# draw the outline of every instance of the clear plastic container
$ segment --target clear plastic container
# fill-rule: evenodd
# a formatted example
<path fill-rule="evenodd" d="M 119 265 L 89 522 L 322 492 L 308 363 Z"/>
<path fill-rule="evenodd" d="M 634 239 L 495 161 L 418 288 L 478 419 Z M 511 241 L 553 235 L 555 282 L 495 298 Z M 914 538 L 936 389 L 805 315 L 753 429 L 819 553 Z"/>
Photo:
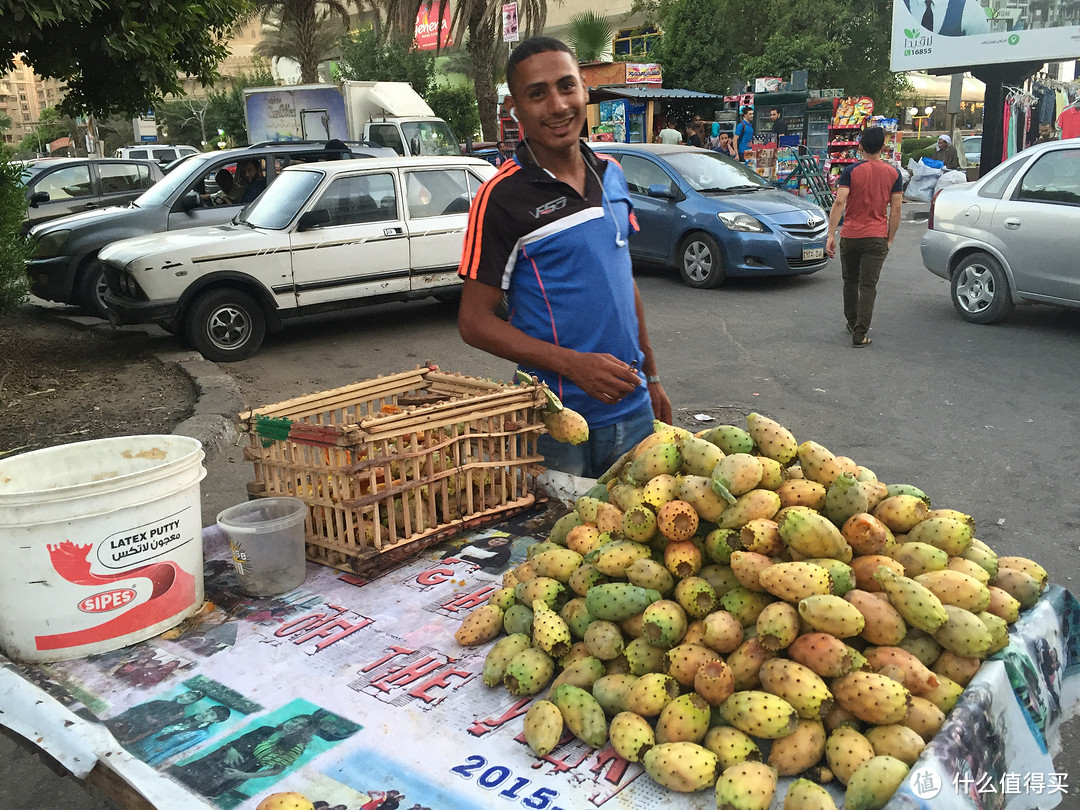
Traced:
<path fill-rule="evenodd" d="M 253 500 L 223 510 L 217 517 L 217 524 L 227 533 L 241 589 L 251 596 L 267 596 L 285 593 L 298 587 L 304 582 L 306 571 L 304 522 L 308 512 L 308 506 L 298 498 L 279 497 Z"/>

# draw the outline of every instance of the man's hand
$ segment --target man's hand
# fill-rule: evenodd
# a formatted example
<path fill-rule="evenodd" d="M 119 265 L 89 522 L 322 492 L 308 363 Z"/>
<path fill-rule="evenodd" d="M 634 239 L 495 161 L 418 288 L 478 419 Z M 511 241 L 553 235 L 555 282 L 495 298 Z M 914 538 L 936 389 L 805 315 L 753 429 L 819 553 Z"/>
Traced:
<path fill-rule="evenodd" d="M 826 253 L 829 258 L 835 257 L 836 251 L 835 235 L 831 233 L 827 236 L 826 249 Z"/>
<path fill-rule="evenodd" d="M 604 403 L 613 404 L 620 401 L 640 385 L 641 379 L 638 372 L 625 362 L 607 353 L 579 353 L 574 359 L 572 370 L 567 370 L 566 375 L 588 395 Z"/>
<path fill-rule="evenodd" d="M 648 388 L 650 394 L 654 417 L 666 423 L 670 424 L 672 419 L 672 408 L 671 403 L 666 392 L 660 383 L 649 383 Z"/>

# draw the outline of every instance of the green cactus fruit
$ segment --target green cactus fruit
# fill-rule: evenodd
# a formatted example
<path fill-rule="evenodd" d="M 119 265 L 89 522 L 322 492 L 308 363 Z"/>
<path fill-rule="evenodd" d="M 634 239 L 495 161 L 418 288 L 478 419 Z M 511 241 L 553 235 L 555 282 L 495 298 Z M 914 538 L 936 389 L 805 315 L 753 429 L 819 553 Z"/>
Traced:
<path fill-rule="evenodd" d="M 680 689 L 678 682 L 672 677 L 666 673 L 654 672 L 641 675 L 630 687 L 626 696 L 626 703 L 627 709 L 645 717 L 654 717 L 658 716 L 666 704 L 679 695 Z"/>
<path fill-rule="evenodd" d="M 902 495 L 913 497 L 923 501 L 928 508 L 931 506 L 931 501 L 924 491 L 919 488 L 909 484 L 889 484 L 887 487 L 887 497 Z"/>
<path fill-rule="evenodd" d="M 762 462 L 755 456 L 748 453 L 739 453 L 726 456 L 717 463 L 710 473 L 711 484 L 715 492 L 726 500 L 730 504 L 734 504 L 737 498 L 759 487 L 764 473 Z"/>
<path fill-rule="evenodd" d="M 887 555 L 903 565 L 906 576 L 913 578 L 926 572 L 944 570 L 948 563 L 948 553 L 930 544 L 922 542 L 903 542 L 895 546 Z"/>
<path fill-rule="evenodd" d="M 584 641 L 591 654 L 602 661 L 609 661 L 623 654 L 625 645 L 622 633 L 618 625 L 610 621 L 594 620 L 585 631 Z"/>
<path fill-rule="evenodd" d="M 760 762 L 747 761 L 733 765 L 723 770 L 716 782 L 715 790 L 717 807 L 721 810 L 768 810 L 776 791 L 777 783 L 777 771 L 772 767 Z"/>
<path fill-rule="evenodd" d="M 825 510 L 826 516 L 838 526 L 842 526 L 853 515 L 867 512 L 869 503 L 866 492 L 854 475 L 849 472 L 843 472 L 837 476 L 829 487 L 826 495 Z"/>
<path fill-rule="evenodd" d="M 657 530 L 655 512 L 645 505 L 636 505 L 625 511 L 623 517 L 623 535 L 629 540 L 639 543 L 646 543 L 654 537 Z"/>
<path fill-rule="evenodd" d="M 834 699 L 824 680 L 811 669 L 793 660 L 777 658 L 765 662 L 758 673 L 762 690 L 783 698 L 795 708 L 801 719 L 815 719 L 825 716 L 832 710 Z"/>
<path fill-rule="evenodd" d="M 566 601 L 566 587 L 558 580 L 548 577 L 537 576 L 515 586 L 515 595 L 519 603 L 532 606 L 537 599 L 542 600 L 550 608 L 560 607 Z"/>
<path fill-rule="evenodd" d="M 526 556 L 527 560 L 531 560 L 537 555 L 550 549 L 559 548 L 559 545 L 548 540 L 543 540 L 529 545 L 526 550 Z"/>
<path fill-rule="evenodd" d="M 548 538 L 549 541 L 561 546 L 565 546 L 567 535 L 572 528 L 581 525 L 585 522 L 579 513 L 575 510 L 568 513 L 559 518 L 555 523 L 552 528 Z"/>
<path fill-rule="evenodd" d="M 857 581 L 853 568 L 848 563 L 832 558 L 808 558 L 805 562 L 818 565 L 826 569 L 830 578 L 832 596 L 843 596 L 848 592 L 856 587 Z"/>
<path fill-rule="evenodd" d="M 885 806 L 907 776 L 910 769 L 907 764 L 891 756 L 874 756 L 857 767 L 849 779 L 845 793 L 844 804 L 845 810 L 879 810 Z"/>
<path fill-rule="evenodd" d="M 1041 595 L 1044 585 L 1035 577 L 1023 570 L 999 566 L 998 572 L 992 581 L 994 587 L 1004 591 L 1018 601 L 1023 609 L 1028 609 L 1034 607 Z"/>
<path fill-rule="evenodd" d="M 987 655 L 992 655 L 1008 646 L 1010 642 L 1007 622 L 1003 619 L 987 611 L 982 611 L 976 614 L 986 627 L 990 633 L 991 639 L 991 644 L 987 651 Z"/>
<path fill-rule="evenodd" d="M 808 596 L 798 603 L 799 616 L 815 631 L 828 633 L 839 638 L 846 638 L 859 635 L 865 627 L 865 618 L 856 606 L 840 597 L 830 594 Z"/>
<path fill-rule="evenodd" d="M 642 632 L 647 641 L 657 647 L 667 649 L 677 644 L 685 634 L 687 627 L 687 617 L 685 611 L 679 603 L 671 600 L 658 600 L 645 608 L 643 617 Z"/>
<path fill-rule="evenodd" d="M 690 504 L 698 514 L 700 520 L 716 522 L 729 504 L 711 487 L 711 479 L 705 476 L 695 475 L 680 475 L 677 479 L 679 483 L 677 498 Z"/>
<path fill-rule="evenodd" d="M 568 548 L 555 545 L 532 557 L 535 569 L 540 576 L 554 579 L 564 584 L 568 582 L 570 575 L 583 563 L 582 555 Z"/>
<path fill-rule="evenodd" d="M 566 622 L 541 599 L 537 599 L 532 602 L 533 614 L 533 622 L 532 635 L 533 644 L 547 653 L 553 658 L 558 659 L 568 652 L 572 641 L 571 633 Z"/>
<path fill-rule="evenodd" d="M 784 699 L 766 692 L 757 690 L 740 690 L 728 697 L 718 708 L 721 717 L 730 725 L 754 737 L 766 739 L 777 739 L 793 732 L 799 719 L 797 710 Z"/>
<path fill-rule="evenodd" d="M 696 743 L 690 742 L 672 742 L 655 745 L 646 752 L 642 761 L 646 771 L 652 779 L 662 786 L 674 791 L 688 793 L 709 788 L 716 782 L 719 766 L 716 755 Z"/>
<path fill-rule="evenodd" d="M 494 644 L 486 656 L 482 671 L 482 682 L 489 687 L 495 687 L 501 683 L 510 660 L 519 653 L 531 646 L 531 641 L 528 635 L 521 633 L 515 633 L 502 638 Z"/>
<path fill-rule="evenodd" d="M 758 519 L 771 519 L 781 507 L 779 496 L 773 491 L 759 488 L 752 490 L 737 498 L 735 503 L 727 508 L 721 516 L 718 524 L 719 528 L 734 529 L 739 529 L 751 520 Z"/>
<path fill-rule="evenodd" d="M 675 587 L 675 599 L 689 617 L 701 619 L 714 611 L 718 604 L 716 593 L 706 580 L 699 577 L 691 576 L 680 580 Z"/>
<path fill-rule="evenodd" d="M 991 595 L 987 586 L 974 577 L 954 570 L 947 569 L 927 573 L 914 577 L 915 581 L 930 589 L 944 604 L 951 604 L 978 614 L 989 607 Z"/>
<path fill-rule="evenodd" d="M 707 581 L 713 589 L 719 600 L 725 593 L 740 585 L 729 564 L 708 564 L 701 568 L 696 575 Z"/>
<path fill-rule="evenodd" d="M 731 544 L 739 538 L 739 532 L 733 529 L 718 529 L 711 530 L 705 537 L 705 549 L 708 556 L 714 563 L 728 565 L 731 555 L 736 548 Z"/>
<path fill-rule="evenodd" d="M 766 606 L 759 615 L 755 623 L 757 636 L 762 645 L 767 649 L 774 651 L 785 649 L 799 636 L 800 628 L 798 609 L 786 602 L 775 602 Z"/>
<path fill-rule="evenodd" d="M 737 586 L 726 593 L 720 598 L 720 604 L 722 608 L 732 614 L 744 628 L 753 627 L 762 611 L 772 600 L 771 596 L 764 593 L 751 591 L 741 586 Z"/>
<path fill-rule="evenodd" d="M 799 778 L 792 782 L 789 787 L 785 799 L 784 810 L 837 810 L 835 802 L 829 792 L 820 784 L 805 778 Z"/>
<path fill-rule="evenodd" d="M 861 671 L 856 671 L 834 680 L 831 685 L 831 690 L 837 705 L 864 722 L 879 725 L 884 725 L 902 722 L 911 705 L 912 697 L 909 691 L 899 682 L 883 674 Z"/>
<path fill-rule="evenodd" d="M 504 612 L 512 606 L 517 604 L 515 593 L 515 589 L 510 587 L 506 587 L 496 590 L 488 599 L 488 604 L 497 606 Z"/>
<path fill-rule="evenodd" d="M 610 503 L 614 505 L 623 512 L 635 506 L 644 504 L 642 498 L 643 493 L 642 489 L 634 485 L 623 483 L 618 483 L 613 486 L 609 494 Z"/>
<path fill-rule="evenodd" d="M 597 680 L 605 675 L 605 668 L 603 662 L 591 655 L 574 661 L 563 669 L 552 682 L 549 691 L 552 695 L 558 687 L 564 684 L 570 684 L 590 691 L 592 687 Z"/>
<path fill-rule="evenodd" d="M 798 444 L 790 431 L 779 423 L 769 418 L 756 413 L 751 413 L 747 416 L 748 432 L 753 439 L 760 453 L 784 465 L 795 459 L 798 451 Z"/>
<path fill-rule="evenodd" d="M 551 700 L 559 709 L 562 714 L 565 726 L 576 737 L 593 748 L 601 748 L 607 741 L 608 724 L 603 709 L 590 692 L 580 687 L 564 683 L 552 692 Z"/>
<path fill-rule="evenodd" d="M 561 610 L 559 615 L 568 626 L 573 640 L 582 640 L 587 627 L 594 619 L 588 612 L 584 597 L 576 597 L 567 602 Z"/>
<path fill-rule="evenodd" d="M 521 604 L 515 604 L 506 610 L 503 616 L 503 629 L 509 634 L 524 634 L 531 638 L 533 619 L 533 612 L 528 606 Z"/>
<path fill-rule="evenodd" d="M 503 680 L 504 685 L 511 694 L 517 696 L 525 696 L 537 694 L 550 682 L 554 675 L 555 663 L 551 656 L 538 648 L 530 647 L 514 656 L 507 665 Z"/>
<path fill-rule="evenodd" d="M 591 690 L 594 697 L 604 710 L 607 715 L 612 716 L 627 710 L 626 700 L 630 688 L 636 680 L 638 676 L 628 673 L 620 674 L 605 674 L 593 683 Z"/>
<path fill-rule="evenodd" d="M 882 522 L 894 533 L 906 533 L 925 518 L 929 512 L 929 507 L 925 501 L 914 495 L 900 494 L 889 496 L 880 502 L 873 510 L 871 514 Z"/>
<path fill-rule="evenodd" d="M 590 588 L 585 596 L 587 609 L 595 618 L 610 621 L 621 621 L 644 611 L 648 605 L 661 598 L 658 592 L 622 582 L 598 584 Z"/>
<path fill-rule="evenodd" d="M 998 555 L 983 542 L 975 538 L 970 545 L 960 556 L 965 559 L 974 562 L 986 571 L 991 580 L 998 574 Z"/>
<path fill-rule="evenodd" d="M 567 584 L 574 593 L 582 597 L 586 596 L 589 589 L 596 585 L 609 581 L 609 578 L 599 572 L 597 568 L 593 564 L 583 563 L 572 573 L 568 579 Z"/>
<path fill-rule="evenodd" d="M 650 479 L 642 488 L 642 503 L 655 511 L 668 502 L 675 499 L 678 488 L 678 479 L 672 474 L 660 474 Z"/>
<path fill-rule="evenodd" d="M 629 540 L 616 540 L 603 545 L 594 552 L 596 559 L 589 559 L 599 572 L 609 577 L 621 579 L 625 577 L 627 568 L 636 560 L 648 558 L 651 552 L 647 545 Z"/>
<path fill-rule="evenodd" d="M 779 522 L 779 531 L 782 538 L 791 550 L 805 557 L 850 560 L 852 555 L 850 547 L 838 528 L 824 516 L 812 511 L 791 510 L 786 512 L 783 520 Z"/>
<path fill-rule="evenodd" d="M 898 575 L 886 566 L 881 566 L 873 576 L 887 596 L 891 604 L 895 607 L 907 624 L 925 632 L 932 634 L 948 620 L 948 615 L 940 600 L 927 588 L 909 577 Z"/>
<path fill-rule="evenodd" d="M 598 498 L 587 496 L 580 496 L 575 503 L 575 511 L 581 518 L 583 522 L 595 524 L 597 519 L 597 512 L 601 502 Z"/>
<path fill-rule="evenodd" d="M 709 477 L 713 469 L 720 460 L 725 457 L 725 453 L 716 445 L 704 439 L 693 436 L 688 436 L 680 439 L 679 444 L 683 460 L 681 472 L 685 475 Z"/>
<path fill-rule="evenodd" d="M 455 639 L 463 646 L 476 646 L 492 640 L 497 637 L 502 629 L 503 621 L 503 610 L 496 605 L 486 604 L 469 613 L 455 633 Z"/>
<path fill-rule="evenodd" d="M 770 594 L 789 603 L 796 603 L 807 596 L 832 593 L 832 582 L 828 572 L 825 568 L 817 564 L 804 561 L 774 563 L 759 573 L 759 583 Z"/>
<path fill-rule="evenodd" d="M 924 542 L 943 550 L 950 556 L 956 556 L 962 554 L 971 544 L 973 537 L 972 527 L 967 523 L 951 517 L 940 516 L 927 518 L 915 525 L 908 533 L 907 540 L 913 542 Z"/>
<path fill-rule="evenodd" d="M 655 736 L 653 728 L 646 719 L 632 712 L 626 711 L 621 711 L 612 718 L 609 729 L 609 739 L 616 752 L 627 761 L 640 763 L 646 754 L 656 743 Z"/>
<path fill-rule="evenodd" d="M 642 486 L 655 476 L 664 474 L 673 475 L 678 472 L 682 464 L 682 455 L 677 444 L 673 443 L 665 443 L 655 445 L 649 448 L 631 462 L 624 475 L 624 480 L 635 486 Z"/>
<path fill-rule="evenodd" d="M 741 428 L 731 425 L 721 425 L 702 431 L 700 437 L 716 445 L 727 455 L 738 453 L 751 453 L 754 447 L 754 441 L 750 434 Z"/>
<path fill-rule="evenodd" d="M 669 594 L 674 587 L 674 579 L 670 572 L 660 563 L 652 559 L 642 559 L 634 561 L 626 570 L 626 577 L 631 584 L 656 591 L 663 595 Z"/>
<path fill-rule="evenodd" d="M 944 608 L 948 619 L 933 634 L 934 639 L 945 649 L 961 656 L 982 659 L 988 655 L 993 639 L 989 628 L 978 616 L 964 609 L 946 604 Z"/>
<path fill-rule="evenodd" d="M 639 676 L 655 672 L 662 672 L 665 668 L 665 649 L 651 645 L 645 637 L 638 637 L 633 639 L 627 644 L 623 654 L 627 660 L 631 675 Z"/>
<path fill-rule="evenodd" d="M 524 719 L 524 735 L 527 743 L 537 756 L 545 756 L 557 746 L 563 734 L 564 723 L 562 715 L 557 706 L 552 702 L 545 700 L 534 702 L 527 712 Z"/>
<path fill-rule="evenodd" d="M 682 741 L 700 743 L 704 738 L 710 726 L 711 705 L 693 691 L 675 698 L 666 704 L 656 721 L 655 732 L 656 742 L 661 744 Z"/>
<path fill-rule="evenodd" d="M 721 768 L 725 769 L 740 762 L 755 761 L 760 762 L 762 758 L 761 750 L 757 744 L 748 734 L 730 726 L 715 726 L 710 728 L 702 742 L 703 746 L 717 755 Z"/>

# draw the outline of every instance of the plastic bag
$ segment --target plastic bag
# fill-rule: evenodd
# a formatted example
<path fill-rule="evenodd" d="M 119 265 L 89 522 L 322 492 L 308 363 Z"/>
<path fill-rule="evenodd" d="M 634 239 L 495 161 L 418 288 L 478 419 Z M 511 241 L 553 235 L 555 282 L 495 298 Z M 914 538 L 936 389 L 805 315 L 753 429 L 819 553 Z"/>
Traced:
<path fill-rule="evenodd" d="M 949 170 L 944 172 L 937 180 L 934 190 L 935 193 L 945 187 L 968 182 L 966 171 Z"/>
<path fill-rule="evenodd" d="M 920 160 L 923 164 L 931 168 L 944 169 L 944 162 L 927 157 L 924 157 Z"/>
<path fill-rule="evenodd" d="M 909 200 L 929 202 L 933 195 L 938 178 L 943 174 L 943 170 L 929 166 L 922 162 L 909 159 L 908 169 L 911 174 L 912 178 L 908 185 L 905 195 Z"/>

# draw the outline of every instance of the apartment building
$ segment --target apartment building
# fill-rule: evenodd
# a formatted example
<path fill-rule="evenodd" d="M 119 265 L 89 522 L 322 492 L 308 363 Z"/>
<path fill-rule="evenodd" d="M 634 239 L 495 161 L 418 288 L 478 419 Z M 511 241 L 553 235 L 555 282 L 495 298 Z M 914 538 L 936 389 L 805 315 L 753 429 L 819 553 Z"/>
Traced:
<path fill-rule="evenodd" d="M 12 126 L 2 134 L 4 143 L 11 145 L 16 144 L 35 129 L 42 109 L 58 104 L 64 95 L 64 86 L 56 80 L 39 78 L 31 68 L 16 57 L 14 70 L 0 77 L 0 116 L 5 116 L 11 120 Z"/>

